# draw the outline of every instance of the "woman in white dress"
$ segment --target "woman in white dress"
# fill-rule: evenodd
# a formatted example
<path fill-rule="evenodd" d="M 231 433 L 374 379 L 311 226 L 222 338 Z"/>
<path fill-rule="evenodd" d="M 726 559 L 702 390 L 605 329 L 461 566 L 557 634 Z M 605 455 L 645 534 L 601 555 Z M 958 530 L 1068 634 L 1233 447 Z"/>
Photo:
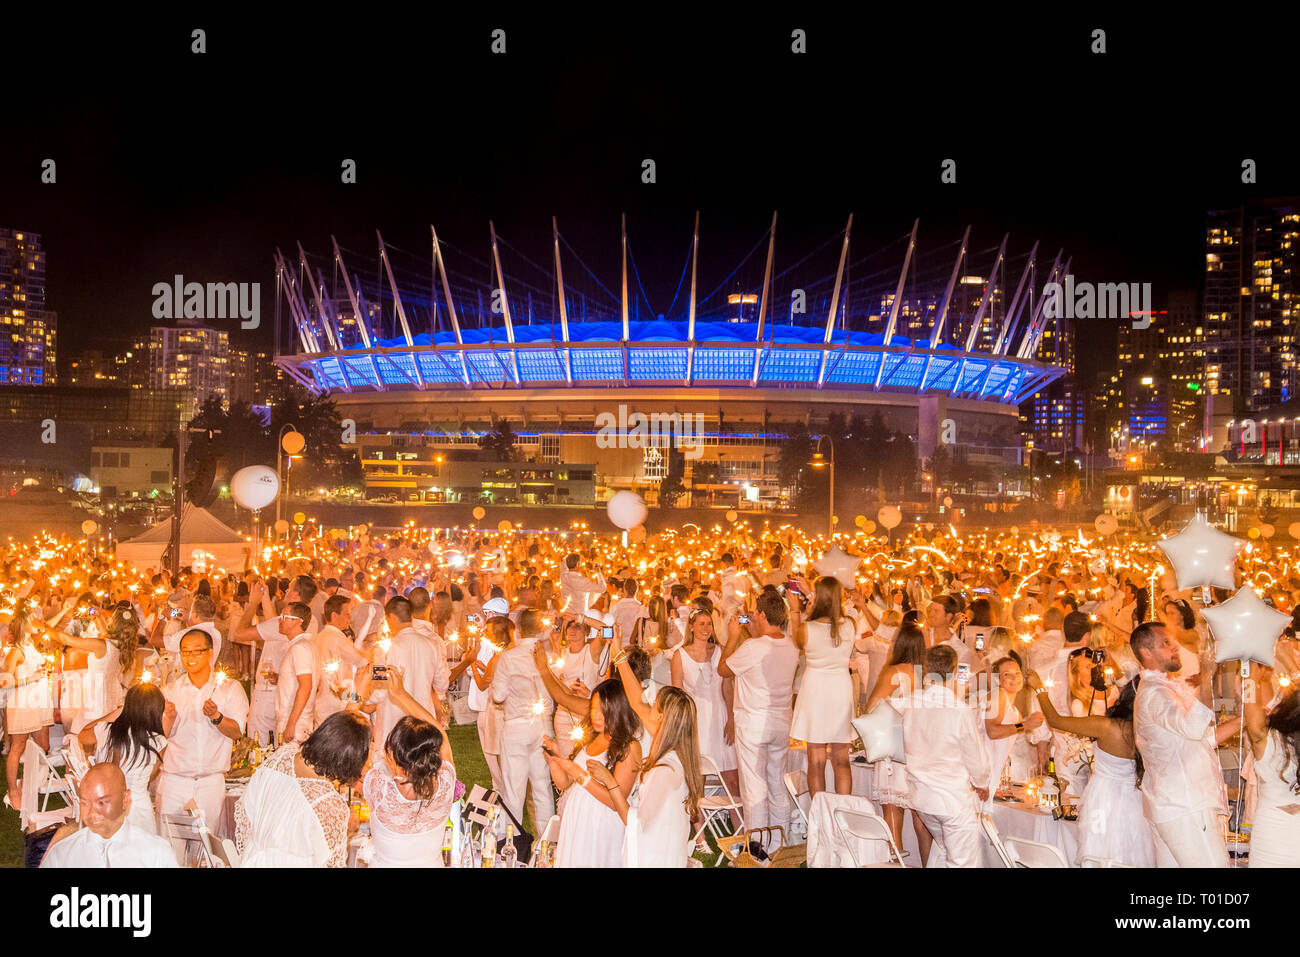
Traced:
<path fill-rule="evenodd" d="M 560 652 L 551 662 L 552 670 L 565 686 L 580 697 L 588 698 L 591 690 L 602 680 L 601 664 L 604 641 L 589 641 L 590 629 L 584 620 L 578 619 L 566 622 L 563 631 L 565 642 Z M 576 713 L 563 707 L 557 707 L 554 718 L 554 729 L 557 740 L 567 740 L 573 728 L 580 723 L 587 710 L 585 706 Z"/>
<path fill-rule="evenodd" d="M 343 785 L 355 786 L 361 778 L 370 753 L 372 734 L 370 723 L 355 711 L 343 711 L 327 717 L 303 743 L 293 742 L 283 745 L 253 774 L 246 791 L 236 804 L 236 844 L 244 867 L 346 867 L 348 840 L 355 819 L 338 788 Z"/>
<path fill-rule="evenodd" d="M 717 666 L 721 650 L 717 642 L 714 621 L 710 613 L 696 608 L 687 620 L 685 641 L 671 652 L 671 685 L 686 691 L 696 702 L 700 751 L 716 765 L 733 794 L 739 793 L 738 763 L 735 755 L 730 703 L 731 683 L 718 674 Z"/>
<path fill-rule="evenodd" d="M 53 723 L 54 702 L 49 663 L 46 656 L 49 649 L 42 637 L 43 626 L 38 616 L 38 610 L 20 603 L 9 624 L 9 646 L 4 658 L 4 685 L 8 691 L 8 705 L 5 711 L 5 730 L 9 737 L 9 749 L 6 760 L 8 786 L 7 803 L 16 810 L 21 808 L 21 787 L 19 781 L 19 766 L 29 735 L 46 752 L 49 748 L 49 730 Z"/>
<path fill-rule="evenodd" d="M 998 789 L 1009 762 L 1012 747 L 1022 733 L 1033 731 L 1044 724 L 1044 715 L 1038 710 L 1023 720 L 1015 701 L 1025 681 L 1019 663 L 1009 656 L 997 660 L 993 667 L 997 682 L 984 715 L 984 723 L 990 760 L 989 803 Z"/>
<path fill-rule="evenodd" d="M 85 616 L 76 620 L 88 623 L 75 634 L 51 630 L 47 635 L 62 646 L 86 653 L 86 666 L 71 703 L 78 711 L 76 718 L 67 723 L 69 732 L 77 734 L 92 723 L 120 709 L 127 689 L 134 679 L 140 625 L 135 608 L 129 601 L 121 601 L 115 608 L 110 620 L 101 609 L 87 609 Z M 63 710 L 66 716 L 69 707 L 65 703 Z"/>
<path fill-rule="evenodd" d="M 592 736 L 574 749 L 568 759 L 562 756 L 565 747 L 549 737 L 543 737 L 543 752 L 556 787 L 562 792 L 559 812 L 561 817 L 555 864 L 557 868 L 584 867 L 617 867 L 621 864 L 624 826 L 608 787 L 593 777 L 587 763 L 599 758 L 625 793 L 630 793 L 641 764 L 641 747 L 637 739 L 639 723 L 619 679 L 610 679 L 600 683 L 593 691 L 589 707 Z"/>
<path fill-rule="evenodd" d="M 650 657 L 652 668 L 651 679 L 661 686 L 671 684 L 671 657 L 668 653 L 671 646 L 669 638 L 675 638 L 676 632 L 669 619 L 666 600 L 661 596 L 655 595 L 649 599 L 647 607 L 648 617 L 638 619 L 635 625 L 631 641 L 646 651 Z"/>
<path fill-rule="evenodd" d="M 697 711 L 694 699 L 681 689 L 668 686 L 661 688 L 646 720 L 655 727 L 649 757 L 638 777 L 633 793 L 629 795 L 603 764 L 593 761 L 587 763 L 591 775 L 607 788 L 625 825 L 622 849 L 622 866 L 641 868 L 675 868 L 687 866 L 691 855 L 691 829 L 703 791 L 697 733 Z M 625 688 L 629 679 L 620 669 Z"/>
<path fill-rule="evenodd" d="M 1089 857 L 1118 862 L 1133 867 L 1155 867 L 1154 844 L 1149 824 L 1144 814 L 1139 786 L 1142 774 L 1141 759 L 1136 747 L 1133 725 L 1133 712 L 1139 678 L 1126 685 L 1115 703 L 1104 716 L 1065 716 L 1057 713 L 1038 675 L 1031 672 L 1027 682 L 1035 691 L 1047 723 L 1052 729 L 1096 740 L 1093 769 L 1081 798 L 1078 821 L 1078 861 Z"/>
<path fill-rule="evenodd" d="M 868 713 L 881 706 L 886 698 L 909 696 L 919 683 L 919 677 L 926 649 L 926 634 L 914 619 L 901 625 L 895 638 L 889 661 L 878 676 L 864 711 Z M 883 816 L 893 832 L 896 845 L 901 848 L 903 844 L 902 831 L 904 812 L 910 804 L 905 768 L 888 759 L 875 762 L 870 798 L 881 806 Z M 928 858 L 932 838 L 917 813 L 912 818 L 922 862 Z"/>
<path fill-rule="evenodd" d="M 852 777 L 849 759 L 849 745 L 853 737 L 852 720 L 854 716 L 853 687 L 848 664 L 854 649 L 854 630 L 852 622 L 843 615 L 843 591 L 841 583 L 834 577 L 824 576 L 816 580 L 814 601 L 807 619 L 797 619 L 795 643 L 803 648 L 806 661 L 802 684 L 794 705 L 790 737 L 807 743 L 807 775 L 810 798 L 825 790 L 825 770 L 828 752 L 834 775 L 835 794 L 852 794 Z"/>
<path fill-rule="evenodd" d="M 1292 814 L 1282 808 L 1300 803 L 1300 690 L 1292 689 L 1278 701 L 1270 712 L 1258 702 L 1273 700 L 1273 670 L 1253 663 L 1250 668 L 1257 673 L 1258 694 L 1247 696 L 1243 708 L 1244 725 L 1255 761 L 1257 800 L 1251 835 L 1249 867 L 1300 867 L 1300 814 Z"/>
<path fill-rule="evenodd" d="M 150 783 L 160 767 L 167 740 L 163 733 L 162 718 L 166 703 L 163 692 L 153 683 L 141 682 L 128 689 L 119 714 L 112 720 L 101 719 L 87 726 L 79 733 L 78 738 L 84 750 L 93 757 L 94 763 L 114 763 L 123 771 L 131 796 L 130 823 L 148 834 L 157 834 L 157 823 L 149 790 Z"/>

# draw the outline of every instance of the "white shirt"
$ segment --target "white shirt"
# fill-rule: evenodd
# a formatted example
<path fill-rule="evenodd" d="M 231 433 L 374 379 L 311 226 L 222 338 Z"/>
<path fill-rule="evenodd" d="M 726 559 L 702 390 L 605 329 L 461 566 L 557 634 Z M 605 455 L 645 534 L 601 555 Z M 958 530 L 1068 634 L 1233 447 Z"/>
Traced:
<path fill-rule="evenodd" d="M 558 574 L 561 590 L 561 608 L 571 614 L 586 613 L 592 596 L 599 595 L 605 591 L 605 586 L 563 566 Z"/>
<path fill-rule="evenodd" d="M 1225 786 L 1217 755 L 1214 713 L 1196 698 L 1195 693 L 1184 681 L 1161 672 L 1143 669 L 1136 698 L 1134 718 L 1136 741 L 1145 769 L 1141 787 L 1146 816 L 1154 824 L 1210 809 L 1222 814 L 1227 810 Z"/>
<path fill-rule="evenodd" d="M 176 855 L 167 840 L 136 828 L 128 820 L 106 841 L 87 826 L 51 846 L 40 864 L 40 868 L 179 868 Z"/>
<path fill-rule="evenodd" d="M 1058 662 L 1065 641 L 1064 632 L 1054 629 L 1042 633 L 1029 647 L 1025 655 L 1027 670 L 1036 672 L 1041 676 L 1045 676 Z"/>
<path fill-rule="evenodd" d="M 392 637 L 390 650 L 384 656 L 384 662 L 403 671 L 403 684 L 412 697 L 428 711 L 433 712 L 432 690 L 437 652 L 433 644 L 409 624 Z M 378 740 L 383 740 L 405 713 L 391 701 L 381 682 L 372 697 L 378 707 L 375 715 Z"/>
<path fill-rule="evenodd" d="M 331 681 L 346 689 L 354 687 L 356 669 L 369 664 L 349 637 L 336 627 L 327 624 L 316 636 L 316 647 L 321 667 L 321 684 L 315 699 L 317 725 L 330 715 L 343 710 L 344 704 L 332 691 L 329 686 Z M 338 669 L 332 673 L 326 672 L 326 665 L 332 661 L 338 662 Z"/>
<path fill-rule="evenodd" d="M 620 627 L 622 640 L 625 644 L 630 641 L 637 621 L 648 616 L 647 608 L 634 598 L 625 597 L 613 605 L 610 612 L 613 618 L 614 623 Z"/>
<path fill-rule="evenodd" d="M 990 780 L 989 760 L 985 743 L 985 733 L 976 710 L 956 698 L 952 690 L 940 684 L 932 684 L 924 690 L 886 700 L 901 713 L 908 782 L 911 788 L 911 806 L 917 811 L 943 816 L 955 816 L 975 807 L 972 786 L 987 787 Z"/>
<path fill-rule="evenodd" d="M 168 745 L 163 754 L 163 772 L 190 777 L 224 773 L 230 769 L 233 741 L 221 732 L 203 712 L 203 703 L 211 698 L 223 717 L 234 720 L 242 731 L 246 725 L 249 701 L 239 680 L 227 680 L 217 689 L 213 671 L 202 688 L 195 688 L 188 674 L 182 674 L 164 689 L 164 698 L 175 705 L 177 715 L 168 738 Z"/>
<path fill-rule="evenodd" d="M 533 659 L 532 642 L 526 645 L 513 647 L 502 652 L 497 663 L 491 687 L 492 700 L 504 704 L 504 716 L 507 724 L 527 723 L 535 725 L 539 735 L 547 728 L 554 705 Z"/>
<path fill-rule="evenodd" d="M 445 642 L 437 633 L 432 623 L 423 619 L 413 618 L 411 625 L 418 634 L 432 645 L 435 654 L 433 662 L 432 683 L 432 690 L 440 696 L 444 696 L 447 692 L 450 678 L 450 670 L 448 666 Z"/>
<path fill-rule="evenodd" d="M 276 688 L 276 721 L 277 733 L 282 736 L 288 733 L 287 723 L 292 712 L 300 676 L 309 676 L 311 681 L 308 698 L 299 716 L 292 732 L 294 740 L 303 741 L 315 729 L 315 701 L 321 682 L 321 665 L 317 654 L 314 636 L 304 632 L 289 641 L 279 666 Z"/>
<path fill-rule="evenodd" d="M 794 678 L 801 654 L 791 639 L 783 635 L 779 638 L 761 636 L 748 639 L 739 646 L 726 661 L 735 676 L 734 712 L 736 725 L 760 734 L 791 723 Z"/>

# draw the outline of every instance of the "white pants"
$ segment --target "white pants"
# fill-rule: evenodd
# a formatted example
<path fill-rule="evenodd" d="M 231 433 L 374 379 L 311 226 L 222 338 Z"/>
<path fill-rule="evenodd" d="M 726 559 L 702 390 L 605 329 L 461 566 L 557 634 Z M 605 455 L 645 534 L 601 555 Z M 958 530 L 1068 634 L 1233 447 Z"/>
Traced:
<path fill-rule="evenodd" d="M 215 833 L 219 827 L 226 795 L 224 773 L 217 773 L 195 778 L 162 772 L 159 776 L 156 795 L 157 815 L 186 815 L 185 805 L 192 799 L 203 813 L 207 828 Z M 166 833 L 161 827 L 158 833 Z"/>
<path fill-rule="evenodd" d="M 532 802 L 534 823 L 537 829 L 543 829 L 556 810 L 551 777 L 541 749 L 542 730 L 531 721 L 506 722 L 502 735 L 501 771 L 502 777 L 500 793 L 504 802 L 522 825 L 524 801 L 528 785 L 532 785 Z"/>
<path fill-rule="evenodd" d="M 933 839 L 930 856 L 926 863 L 926 867 L 975 868 L 982 866 L 983 835 L 977 816 L 973 807 L 955 815 L 941 815 L 917 812 Z"/>
<path fill-rule="evenodd" d="M 492 730 L 486 712 L 477 712 L 478 717 L 476 722 L 482 753 L 491 775 L 493 790 L 503 794 L 503 776 L 501 770 L 500 753 L 500 745 L 498 741 L 490 740 L 489 734 Z"/>
<path fill-rule="evenodd" d="M 250 707 L 247 720 L 247 735 L 252 738 L 256 733 L 264 744 L 269 742 L 271 734 L 276 731 L 275 690 L 264 691 L 254 686 L 250 701 Z"/>
<path fill-rule="evenodd" d="M 773 825 L 785 827 L 788 840 L 791 809 L 783 778 L 789 747 L 789 723 L 776 726 L 757 729 L 735 728 L 735 751 L 738 764 L 740 795 L 746 828 L 751 829 Z"/>
<path fill-rule="evenodd" d="M 1184 867 L 1229 867 L 1230 863 L 1224 842 L 1223 828 L 1216 810 L 1208 809 L 1154 825 L 1152 829 L 1155 838 L 1156 866 L 1161 868 Z"/>

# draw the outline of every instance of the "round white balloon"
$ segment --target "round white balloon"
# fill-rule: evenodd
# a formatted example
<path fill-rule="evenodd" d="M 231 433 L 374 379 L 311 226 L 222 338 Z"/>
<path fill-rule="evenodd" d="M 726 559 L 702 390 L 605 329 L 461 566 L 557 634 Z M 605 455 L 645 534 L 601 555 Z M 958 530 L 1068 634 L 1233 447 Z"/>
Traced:
<path fill-rule="evenodd" d="M 1157 543 L 1172 564 L 1179 589 L 1209 586 L 1230 589 L 1235 587 L 1235 572 L 1237 551 L 1245 544 L 1242 540 L 1223 532 L 1209 524 L 1203 514 L 1199 513 L 1177 534 Z"/>
<path fill-rule="evenodd" d="M 1118 522 L 1114 515 L 1104 513 L 1097 516 L 1094 522 L 1095 528 L 1100 534 L 1104 536 L 1112 534 L 1118 529 Z"/>
<path fill-rule="evenodd" d="M 900 508 L 890 505 L 882 507 L 879 511 L 877 518 L 880 525 L 885 528 L 891 530 L 899 525 L 902 521 L 902 514 Z"/>
<path fill-rule="evenodd" d="M 611 521 L 616 527 L 627 530 L 642 525 L 648 514 L 647 506 L 640 496 L 630 491 L 621 491 L 614 494 L 610 499 L 607 505 L 607 514 Z"/>
<path fill-rule="evenodd" d="M 274 502 L 279 492 L 280 484 L 275 471 L 267 466 L 257 465 L 245 467 L 236 472 L 230 482 L 231 494 L 237 504 L 250 510 L 258 510 Z"/>
<path fill-rule="evenodd" d="M 1250 586 L 1241 588 L 1224 603 L 1203 609 L 1203 613 L 1215 642 L 1215 662 L 1241 659 L 1256 661 L 1269 667 L 1273 667 L 1275 646 L 1278 637 L 1291 622 L 1291 617 L 1271 607 L 1262 601 Z"/>

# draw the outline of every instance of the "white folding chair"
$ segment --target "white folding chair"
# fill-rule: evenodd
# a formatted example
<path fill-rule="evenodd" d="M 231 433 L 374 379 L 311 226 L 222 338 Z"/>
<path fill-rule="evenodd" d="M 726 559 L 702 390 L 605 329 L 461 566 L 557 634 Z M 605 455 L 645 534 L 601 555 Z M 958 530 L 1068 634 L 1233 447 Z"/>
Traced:
<path fill-rule="evenodd" d="M 39 799 L 38 811 L 44 812 L 49 810 L 49 799 L 57 794 L 70 806 L 76 807 L 77 796 L 75 787 L 58 769 L 62 762 L 57 765 L 46 752 L 29 737 L 26 744 L 23 761 L 25 778 L 28 772 L 27 763 L 29 755 L 33 758 Z"/>
<path fill-rule="evenodd" d="M 811 797 L 806 772 L 797 770 L 786 772 L 783 776 L 785 786 L 803 822 L 805 833 L 809 830 L 809 816 L 811 805 Z"/>
<path fill-rule="evenodd" d="M 1081 857 L 1080 866 L 1084 868 L 1132 868 L 1134 865 L 1127 864 L 1116 860 L 1092 856 Z"/>
<path fill-rule="evenodd" d="M 730 825 L 730 812 L 735 812 L 739 818 L 743 830 L 744 824 L 743 806 L 740 801 L 732 795 L 715 762 L 706 755 L 701 754 L 701 772 L 705 782 L 707 792 L 700 798 L 699 807 L 703 820 L 692 841 L 697 841 L 707 828 L 714 837 L 715 841 L 734 832 L 729 829 L 723 830 L 721 821 L 725 820 Z M 720 850 L 715 866 L 719 863 L 724 855 Z M 708 793 L 710 789 L 720 789 L 721 793 Z"/>
<path fill-rule="evenodd" d="M 89 770 L 91 763 L 76 735 L 70 735 L 65 738 L 62 746 L 65 774 L 70 780 L 74 788 L 79 788 L 81 780 Z"/>
<path fill-rule="evenodd" d="M 210 857 L 220 866 L 237 869 L 240 865 L 240 856 L 233 841 L 227 838 L 220 838 L 215 834 L 204 827 L 202 831 Z"/>
<path fill-rule="evenodd" d="M 531 856 L 528 863 L 528 867 L 536 867 L 541 844 L 544 840 L 549 846 L 554 847 L 560 830 L 560 815 L 553 815 L 548 821 L 542 832 L 534 842 Z"/>
<path fill-rule="evenodd" d="M 66 781 L 58 777 L 45 757 L 45 752 L 28 736 L 21 761 L 22 772 L 20 826 L 25 833 L 32 834 L 77 816 L 79 805 L 76 792 Z M 67 806 L 53 809 L 48 808 L 50 795 L 61 792 L 66 798 Z M 61 784 L 51 784 L 50 777 L 55 776 Z"/>
<path fill-rule="evenodd" d="M 1007 854 L 1016 866 L 1028 868 L 1068 868 L 1069 864 L 1062 852 L 1054 846 L 1022 838 L 1006 838 L 1003 843 Z"/>
<path fill-rule="evenodd" d="M 902 853 L 897 846 L 892 832 L 884 819 L 874 813 L 841 807 L 837 807 L 832 811 L 832 816 L 846 848 L 853 859 L 855 867 L 905 867 Z M 885 843 L 891 859 L 885 862 L 862 864 L 857 858 L 854 848 L 854 838 L 861 840 L 881 841 Z"/>
<path fill-rule="evenodd" d="M 995 823 L 989 814 L 982 812 L 979 816 L 981 826 L 989 843 L 1002 863 L 1004 867 L 1011 868 L 1015 866 L 1000 836 Z"/>
<path fill-rule="evenodd" d="M 180 867 L 214 867 L 205 831 L 198 817 L 184 813 L 172 815 L 161 815 L 164 837 L 170 842 Z"/>

